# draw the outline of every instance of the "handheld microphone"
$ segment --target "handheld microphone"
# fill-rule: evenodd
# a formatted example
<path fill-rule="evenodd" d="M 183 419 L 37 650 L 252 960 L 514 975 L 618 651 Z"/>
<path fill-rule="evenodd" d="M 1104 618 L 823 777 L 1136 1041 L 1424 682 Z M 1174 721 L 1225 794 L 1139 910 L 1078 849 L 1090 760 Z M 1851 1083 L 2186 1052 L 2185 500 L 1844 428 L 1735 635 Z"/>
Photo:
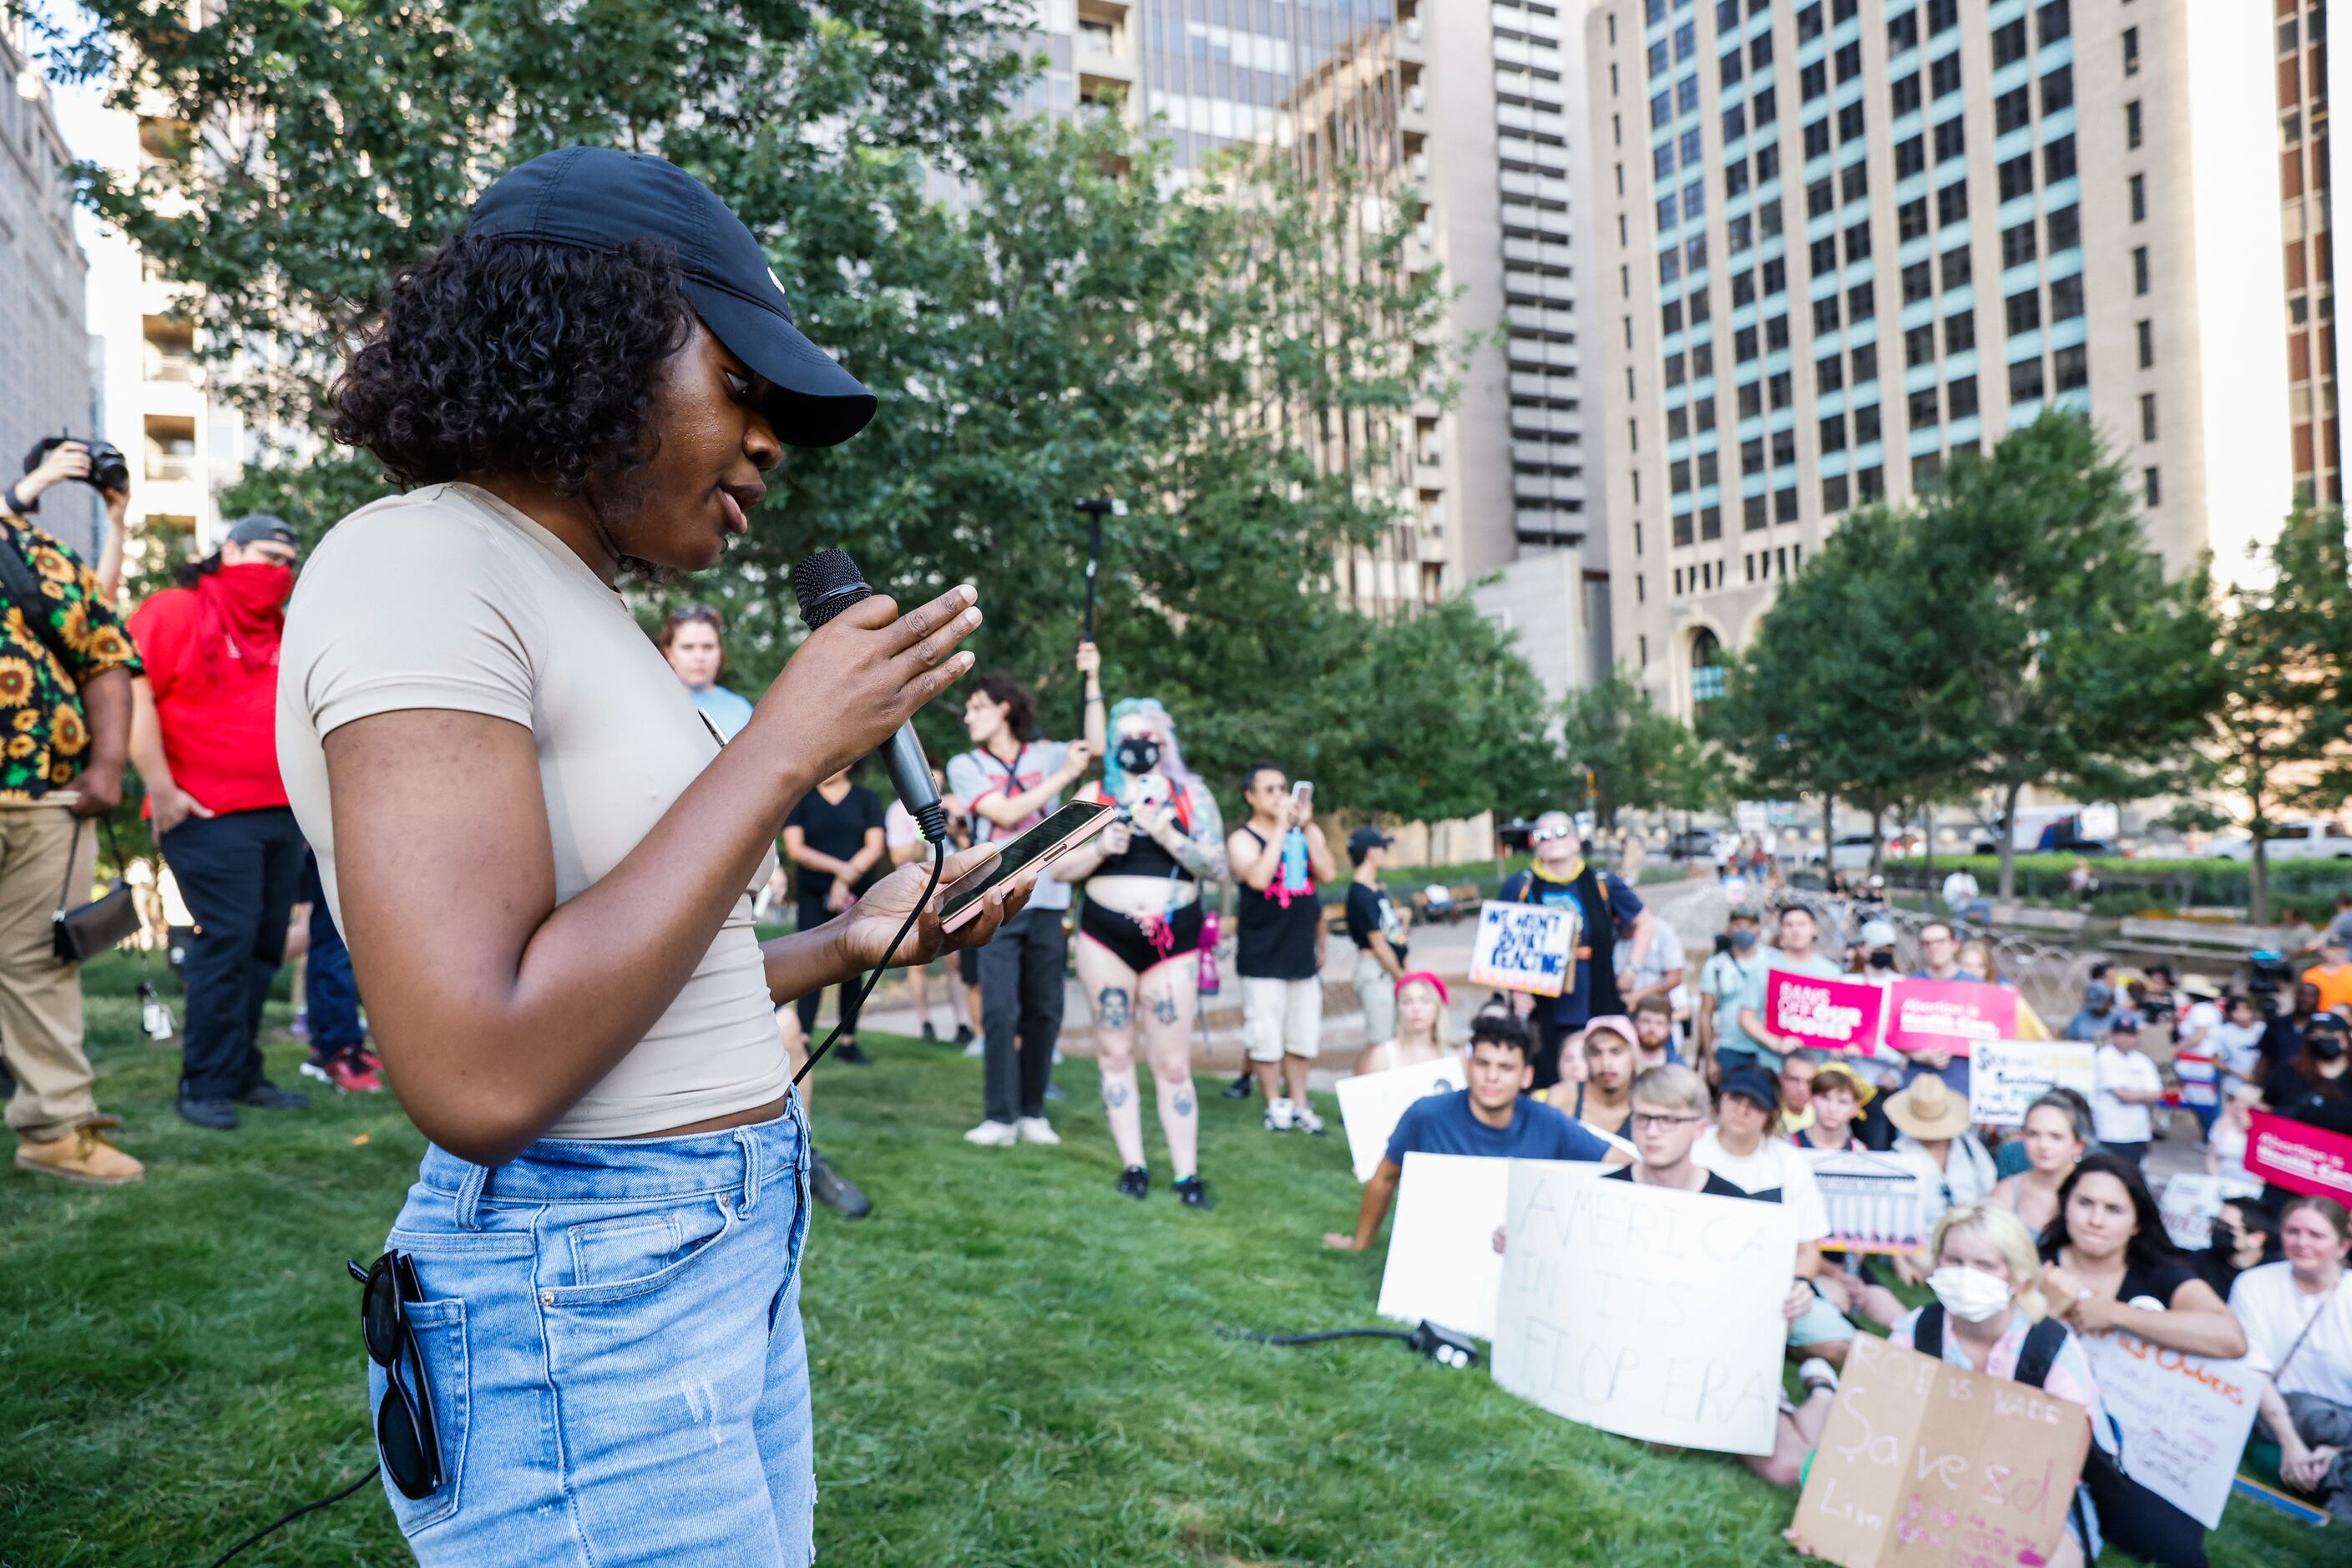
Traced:
<path fill-rule="evenodd" d="M 805 624 L 813 632 L 874 592 L 847 552 L 826 548 L 806 558 L 793 568 L 793 589 Z M 898 797 L 930 844 L 941 844 L 947 837 L 947 816 L 919 741 L 910 722 L 902 724 L 879 752 Z"/>

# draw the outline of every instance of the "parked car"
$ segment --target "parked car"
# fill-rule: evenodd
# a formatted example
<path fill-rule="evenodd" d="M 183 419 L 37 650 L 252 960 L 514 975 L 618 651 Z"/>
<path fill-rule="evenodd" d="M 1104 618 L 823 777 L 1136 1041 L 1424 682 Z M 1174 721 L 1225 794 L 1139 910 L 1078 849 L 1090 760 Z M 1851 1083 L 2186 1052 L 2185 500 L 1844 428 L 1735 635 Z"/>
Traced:
<path fill-rule="evenodd" d="M 2341 824 L 2323 819 L 2308 819 L 2284 824 L 2265 840 L 2265 859 L 2272 861 L 2293 859 L 2352 859 L 2352 836 L 2344 832 Z M 2215 841 L 2210 851 L 2213 856 L 2250 863 L 2253 847 L 2250 836 L 2239 835 Z"/>
<path fill-rule="evenodd" d="M 1718 836 L 1713 829 L 1694 827 L 1673 834 L 1668 840 L 1666 851 L 1669 858 L 1676 860 L 1714 860 L 1718 855 Z"/>
<path fill-rule="evenodd" d="M 2102 839 L 2082 838 L 2066 842 L 2052 851 L 2021 850 L 2018 853 L 2051 853 L 2074 856 L 2092 860 L 2122 857 L 2124 852 L 2112 843 Z M 1991 857 L 1999 854 L 1998 845 L 1990 839 L 1979 839 L 1972 847 L 1972 852 L 1978 856 Z"/>

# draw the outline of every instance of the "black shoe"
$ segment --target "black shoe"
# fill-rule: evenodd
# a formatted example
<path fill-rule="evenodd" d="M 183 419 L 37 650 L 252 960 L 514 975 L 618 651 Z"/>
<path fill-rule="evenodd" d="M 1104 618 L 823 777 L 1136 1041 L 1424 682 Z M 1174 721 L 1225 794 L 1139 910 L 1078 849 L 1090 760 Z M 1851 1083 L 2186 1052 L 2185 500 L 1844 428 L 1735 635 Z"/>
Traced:
<path fill-rule="evenodd" d="M 1121 1194 L 1139 1200 L 1146 1198 L 1150 1189 L 1149 1169 L 1143 1165 L 1127 1168 L 1116 1184 L 1116 1190 Z"/>
<path fill-rule="evenodd" d="M 871 1212 L 871 1201 L 857 1185 L 837 1173 L 822 1153 L 812 1151 L 810 1175 L 810 1193 L 814 1199 L 850 1219 L 862 1218 Z"/>
<path fill-rule="evenodd" d="M 1058 1085 L 1049 1081 L 1044 1092 L 1044 1098 L 1048 1101 L 1066 1101 L 1069 1098 L 1068 1092 Z"/>
<path fill-rule="evenodd" d="M 1252 1072 L 1245 1070 L 1222 1091 L 1223 1097 L 1234 1100 L 1245 1100 L 1251 1098 L 1255 1091 L 1255 1080 Z"/>
<path fill-rule="evenodd" d="M 215 1097 L 195 1098 L 183 1094 L 176 1100 L 176 1110 L 182 1118 L 197 1126 L 216 1131 L 230 1131 L 238 1128 L 239 1119 L 232 1102 L 228 1099 Z"/>
<path fill-rule="evenodd" d="M 954 1034 L 952 1043 L 960 1047 L 969 1045 L 975 1037 L 972 1030 L 968 1024 L 958 1024 Z"/>
<path fill-rule="evenodd" d="M 927 1043 L 937 1043 L 939 1037 L 935 1027 L 931 1023 L 926 1021 L 921 1025 L 920 1038 Z"/>
<path fill-rule="evenodd" d="M 873 1058 L 861 1048 L 854 1039 L 840 1041 L 829 1054 L 835 1060 L 852 1065 L 872 1065 Z"/>
<path fill-rule="evenodd" d="M 282 1089 L 264 1079 L 249 1089 L 235 1097 L 239 1103 L 271 1110 L 298 1110 L 307 1108 L 310 1102 L 307 1095 Z"/>
<path fill-rule="evenodd" d="M 1173 1189 L 1183 1205 L 1206 1212 L 1214 1207 L 1202 1180 L 1196 1174 L 1173 1183 Z"/>

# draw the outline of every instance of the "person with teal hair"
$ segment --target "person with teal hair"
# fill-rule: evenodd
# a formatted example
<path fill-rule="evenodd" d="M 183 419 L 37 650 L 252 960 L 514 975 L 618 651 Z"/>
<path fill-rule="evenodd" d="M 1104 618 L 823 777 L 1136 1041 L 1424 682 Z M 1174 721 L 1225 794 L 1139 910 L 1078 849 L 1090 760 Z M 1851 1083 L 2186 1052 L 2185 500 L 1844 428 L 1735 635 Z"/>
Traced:
<path fill-rule="evenodd" d="M 1213 1206 L 1198 1171 L 1199 1097 L 1191 1070 L 1191 1037 L 1197 1013 L 1205 886 L 1226 876 L 1223 822 L 1213 795 L 1184 764 L 1172 718 L 1158 700 L 1129 699 L 1112 708 L 1103 781 L 1079 796 L 1118 805 L 1118 819 L 1054 868 L 1050 875 L 1086 889 L 1078 924 L 1077 975 L 1094 1013 L 1104 1106 L 1124 1168 L 1116 1189 L 1140 1200 L 1151 1191 L 1142 1136 L 1137 1053 L 1139 1041 L 1154 1076 L 1160 1117 L 1181 1202 L 1200 1210 Z"/>

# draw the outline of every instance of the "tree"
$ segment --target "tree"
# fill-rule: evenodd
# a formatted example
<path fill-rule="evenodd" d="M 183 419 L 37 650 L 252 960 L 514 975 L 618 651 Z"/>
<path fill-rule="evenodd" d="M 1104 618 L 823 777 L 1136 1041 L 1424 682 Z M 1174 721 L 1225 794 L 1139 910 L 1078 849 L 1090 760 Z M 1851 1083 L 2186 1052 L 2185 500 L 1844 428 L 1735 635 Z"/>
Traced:
<path fill-rule="evenodd" d="M 2332 813 L 2352 791 L 2352 558 L 2342 512 L 2305 510 L 2290 517 L 2266 551 L 2252 553 L 2249 565 L 2259 569 L 2232 587 L 2222 609 L 2220 659 L 2226 672 L 2221 700 L 2210 715 L 2206 751 L 2212 766 L 2209 780 L 2245 805 L 2238 816 L 2252 840 L 2250 917 L 2256 925 L 2270 921 L 2266 838 L 2278 828 L 2282 813 Z"/>
<path fill-rule="evenodd" d="M 1590 771 L 1596 822 L 1613 830 L 1622 810 L 1696 809 L 1714 795 L 1714 768 L 1704 744 L 1685 722 L 1655 707 L 1647 689 L 1617 668 L 1598 685 L 1570 692 L 1561 705 L 1560 748 L 1570 768 Z"/>
<path fill-rule="evenodd" d="M 1955 777 L 1994 793 L 2005 829 L 2027 784 L 2044 784 L 2095 799 L 2136 799 L 2187 777 L 2206 718 L 2221 700 L 2224 679 L 2202 566 L 2171 582 L 2144 539 L 2121 466 L 2110 459 L 2084 419 L 2053 411 L 2007 436 L 1986 458 L 1961 458 L 1920 504 L 1907 563 L 1933 642 L 1932 678 L 1921 689 L 1922 717 L 1958 748 Z M 2014 834 L 2000 834 L 2000 898 L 2014 895 Z"/>

